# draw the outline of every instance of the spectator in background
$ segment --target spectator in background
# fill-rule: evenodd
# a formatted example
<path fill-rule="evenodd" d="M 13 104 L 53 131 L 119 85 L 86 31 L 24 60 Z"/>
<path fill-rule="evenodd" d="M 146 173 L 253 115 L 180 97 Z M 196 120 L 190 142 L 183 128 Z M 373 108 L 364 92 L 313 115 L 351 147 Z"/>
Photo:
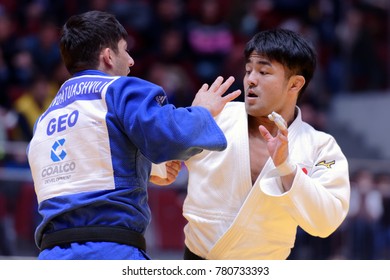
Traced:
<path fill-rule="evenodd" d="M 180 67 L 180 65 L 173 65 L 162 63 L 153 63 L 149 69 L 147 79 L 157 84 L 161 85 L 164 89 L 171 103 L 179 107 L 186 107 L 190 106 L 192 101 L 195 96 L 192 92 L 196 87 L 190 76 L 187 73 L 184 68 Z"/>
<path fill-rule="evenodd" d="M 9 198 L 4 196 L 2 191 L 0 189 L 0 255 L 7 256 L 12 256 L 14 252 L 13 247 L 14 241 L 13 243 L 12 236 L 9 235 L 10 230 L 10 225 L 8 221 L 7 202 Z"/>
<path fill-rule="evenodd" d="M 374 259 L 390 259 L 390 173 L 387 171 L 375 175 L 375 183 L 377 188 L 381 195 L 382 201 L 383 202 L 378 204 L 381 205 L 383 210 L 379 218 L 378 223 L 379 223 L 377 232 L 375 232 L 375 238 L 376 242 L 375 247 L 375 252 Z"/>
<path fill-rule="evenodd" d="M 372 21 L 376 21 L 375 14 L 372 18 L 367 16 L 371 13 L 367 8 L 354 6 L 350 9 L 346 10 L 346 14 L 343 20 L 338 26 L 337 31 L 337 36 L 340 43 L 341 51 L 342 55 L 340 56 L 343 60 L 344 91 L 358 93 L 381 89 L 385 88 L 386 82 L 386 59 L 379 56 L 378 42 L 376 37 L 369 28 Z M 383 34 L 378 36 L 382 37 Z"/>
<path fill-rule="evenodd" d="M 301 108 L 302 114 L 302 119 L 306 122 L 313 126 L 314 128 L 318 130 L 325 131 L 327 130 L 327 116 L 324 110 L 313 97 L 309 97 L 307 98 L 302 98 L 301 103 L 300 101 L 299 107 Z"/>
<path fill-rule="evenodd" d="M 153 30 L 150 31 L 156 32 L 161 34 L 154 37 L 159 37 L 163 34 L 165 30 L 169 29 L 174 28 L 182 29 L 183 32 L 186 27 L 188 14 L 187 13 L 187 4 L 185 1 L 177 0 L 158 0 L 153 2 L 153 7 L 154 15 Z"/>
<path fill-rule="evenodd" d="M 11 63 L 10 58 L 15 48 L 14 23 L 10 17 L 0 4 L 0 106 L 7 108 L 11 108 L 11 101 L 8 92 L 10 84 L 11 74 L 10 65 Z"/>
<path fill-rule="evenodd" d="M 16 25 L 14 19 L 8 13 L 4 8 L 4 7 L 0 5 L 0 105 L 7 109 L 12 109 L 12 93 L 13 85 L 18 81 L 13 80 L 12 59 L 17 48 L 17 44 L 18 38 L 16 32 Z"/>
<path fill-rule="evenodd" d="M 187 61 L 188 57 L 187 30 L 188 17 L 187 12 L 186 5 L 183 1 L 177 0 L 159 0 L 154 3 L 154 14 L 151 32 L 153 39 L 152 51 L 153 57 L 159 61 L 165 62 L 165 60 L 178 62 L 183 59 Z"/>
<path fill-rule="evenodd" d="M 128 44 L 134 58 L 137 62 L 137 68 L 140 67 L 140 69 L 134 69 L 134 74 L 138 76 L 139 74 L 146 78 L 143 66 L 147 67 L 149 66 L 141 61 L 148 57 L 153 47 L 154 26 L 152 24 L 153 20 L 152 1 L 138 0 L 129 1 L 117 0 L 109 1 L 109 9 L 97 9 L 103 11 L 108 11 L 116 15 L 119 21 L 122 22 L 124 27 L 129 34 Z M 92 6 L 89 10 L 96 10 Z"/>
<path fill-rule="evenodd" d="M 225 59 L 223 63 L 222 70 L 222 74 L 230 76 L 238 77 L 242 76 L 242 70 L 245 64 L 245 61 L 242 54 L 242 50 L 243 50 L 247 41 L 246 37 L 237 34 L 234 39 L 234 43 L 231 50 Z M 242 82 L 237 79 L 232 86 L 232 88 L 237 89 L 242 89 Z M 237 101 L 244 101 L 244 96 L 239 96 Z"/>
<path fill-rule="evenodd" d="M 58 48 L 59 32 L 59 28 L 54 21 L 49 19 L 45 19 L 41 24 L 39 31 L 35 34 L 31 36 L 26 37 L 23 41 L 26 49 L 30 52 L 33 59 L 33 62 L 37 69 L 39 69 L 39 72 L 49 77 L 52 73 L 56 65 L 61 61 L 61 57 Z"/>
<path fill-rule="evenodd" d="M 16 32 L 16 27 L 17 25 L 14 20 L 12 16 L 8 14 L 8 11 L 3 8 L 0 3 L 0 45 L 2 50 L 2 54 L 5 60 L 5 64 L 10 64 L 10 59 L 13 55 L 17 46 L 17 42 L 19 38 Z"/>
<path fill-rule="evenodd" d="M 356 171 L 351 178 L 351 206 L 348 215 L 349 234 L 350 247 L 348 259 L 358 259 L 367 260 L 374 259 L 376 247 L 376 236 L 379 228 L 378 225 L 379 220 L 383 212 L 383 206 L 382 195 L 376 187 L 373 173 L 367 169 L 363 168 Z"/>
<path fill-rule="evenodd" d="M 188 26 L 188 40 L 189 48 L 196 73 L 200 80 L 208 83 L 211 81 L 223 71 L 224 61 L 232 49 L 233 45 L 233 34 L 227 22 L 224 18 L 224 7 L 221 0 L 201 0 L 196 2 L 196 7 Z"/>
<path fill-rule="evenodd" d="M 0 255 L 7 256 L 15 255 L 17 243 L 21 240 L 17 240 L 19 236 L 15 224 L 18 222 L 27 224 L 32 220 L 30 215 L 28 220 L 23 220 L 17 221 L 16 216 L 17 211 L 27 213 L 24 216 L 34 213 L 33 209 L 29 208 L 29 203 L 19 203 L 20 194 L 25 190 L 33 190 L 31 185 L 26 188 L 19 182 L 21 176 L 17 172 L 15 176 L 10 175 L 5 171 L 9 168 L 14 170 L 17 168 L 28 168 L 26 155 L 21 151 L 23 150 L 14 149 L 11 141 L 12 131 L 18 129 L 17 122 L 17 115 L 11 110 L 0 106 L 0 168 L 3 169 L 1 173 L 3 176 L 0 177 Z M 30 202 L 35 200 L 34 196 L 30 196 Z M 29 232 L 31 237 L 32 232 Z"/>
<path fill-rule="evenodd" d="M 68 79 L 71 77 L 62 60 L 54 67 L 54 68 L 52 73 L 49 78 L 53 88 L 60 88 L 63 83 Z"/>
<path fill-rule="evenodd" d="M 18 115 L 20 119 L 19 121 L 21 125 L 20 126 L 19 136 L 14 138 L 20 141 L 30 141 L 32 137 L 34 125 L 36 121 L 39 117 L 49 106 L 54 96 L 58 89 L 57 87 L 52 85 L 46 75 L 40 73 L 36 73 L 31 84 L 14 103 L 14 108 Z"/>
<path fill-rule="evenodd" d="M 15 100 L 21 92 L 23 92 L 32 82 L 35 74 L 38 70 L 37 66 L 34 62 L 34 58 L 33 58 L 31 53 L 28 49 L 24 48 L 19 48 L 21 49 L 16 50 L 12 58 L 11 65 L 12 77 L 11 75 L 12 86 L 12 90 L 13 96 L 11 96 L 12 100 Z"/>
<path fill-rule="evenodd" d="M 158 0 L 153 5 L 155 11 L 152 31 L 153 35 L 153 44 L 149 55 L 143 61 L 145 76 L 152 81 L 162 85 L 167 92 L 170 101 L 177 106 L 189 106 L 194 96 L 195 89 L 200 87 L 201 83 L 194 68 L 193 61 L 188 53 L 187 34 L 186 3 L 179 0 Z"/>
<path fill-rule="evenodd" d="M 10 97 L 8 93 L 9 82 L 10 78 L 10 70 L 8 66 L 5 61 L 1 47 L 0 48 L 0 106 L 6 108 L 10 108 L 11 106 L 11 102 Z"/>
<path fill-rule="evenodd" d="M 144 61 L 145 65 L 149 65 L 146 71 L 146 77 L 152 81 L 163 86 L 167 93 L 171 102 L 177 106 L 190 106 L 197 88 L 201 87 L 201 84 L 193 68 L 193 64 L 184 49 L 185 41 L 184 35 L 181 30 L 174 27 L 165 30 L 165 32 L 159 36 L 160 40 L 156 45 L 158 46 L 149 58 L 148 62 Z"/>

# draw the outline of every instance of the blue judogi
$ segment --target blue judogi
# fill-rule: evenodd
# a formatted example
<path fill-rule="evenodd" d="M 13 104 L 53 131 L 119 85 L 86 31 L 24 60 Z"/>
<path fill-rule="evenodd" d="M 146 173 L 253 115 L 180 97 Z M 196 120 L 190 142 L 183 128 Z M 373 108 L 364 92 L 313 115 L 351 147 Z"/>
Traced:
<path fill-rule="evenodd" d="M 42 221 L 37 228 L 35 235 L 36 242 L 39 247 L 44 234 L 71 228 L 97 226 L 129 229 L 143 235 L 150 220 L 150 211 L 147 201 L 147 188 L 151 167 L 151 162 L 158 163 L 174 159 L 185 160 L 199 153 L 204 149 L 221 151 L 227 147 L 226 139 L 209 112 L 201 107 L 176 108 L 168 103 L 166 94 L 161 87 L 147 81 L 133 77 L 110 76 L 96 70 L 88 70 L 78 73 L 62 85 L 47 111 L 37 120 L 33 136 L 27 152 L 39 205 L 39 212 L 42 217 Z M 148 257 L 136 247 L 110 242 L 100 242 L 75 243 L 44 250 L 40 255 L 40 259 L 85 259 L 89 258 L 130 259 Z M 90 252 L 102 251 L 104 255 L 95 255 Z"/>

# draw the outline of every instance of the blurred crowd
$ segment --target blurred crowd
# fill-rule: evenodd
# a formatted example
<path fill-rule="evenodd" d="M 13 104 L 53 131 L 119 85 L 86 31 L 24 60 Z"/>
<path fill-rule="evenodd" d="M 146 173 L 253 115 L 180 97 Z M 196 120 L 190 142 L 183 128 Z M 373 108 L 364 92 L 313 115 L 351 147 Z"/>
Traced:
<path fill-rule="evenodd" d="M 326 113 L 333 96 L 344 93 L 361 94 L 372 91 L 385 92 L 389 87 L 390 65 L 389 20 L 390 6 L 387 0 L 145 0 L 0 0 L 0 218 L 0 255 L 15 255 L 12 239 L 23 240 L 32 244 L 33 232 L 37 220 L 35 199 L 31 183 L 19 175 L 9 176 L 11 170 L 28 170 L 25 154 L 25 144 L 30 140 L 35 120 L 47 107 L 56 91 L 69 76 L 62 62 L 58 47 L 58 41 L 61 27 L 69 16 L 92 9 L 109 11 L 115 15 L 128 31 L 130 52 L 135 61 L 131 74 L 151 81 L 163 86 L 169 97 L 170 102 L 177 106 L 189 106 L 196 92 L 202 84 L 211 82 L 219 75 L 227 76 L 232 75 L 237 79 L 232 88 L 241 88 L 244 72 L 243 51 L 246 41 L 259 30 L 282 27 L 298 31 L 314 44 L 318 54 L 318 65 L 316 74 L 301 103 L 304 119 L 318 129 L 327 130 Z M 320 243 L 316 240 L 303 241 L 300 252 L 294 251 L 292 257 L 331 258 L 338 256 L 348 258 L 389 258 L 390 242 L 389 208 L 390 174 L 377 174 L 364 170 L 353 175 L 353 192 L 350 215 L 346 222 L 335 236 L 325 241 L 332 245 Z M 326 248 L 327 253 L 322 254 L 320 248 Z M 359 244 L 359 250 L 352 244 Z M 302 241 L 309 237 L 302 236 Z"/>
<path fill-rule="evenodd" d="M 332 235 L 325 239 L 321 239 L 309 236 L 299 229 L 298 233 L 296 248 L 292 252 L 291 259 L 334 259 L 367 260 L 390 259 L 390 172 L 373 172 L 365 168 L 361 168 L 351 173 L 351 194 L 350 209 L 347 218 L 338 230 Z"/>

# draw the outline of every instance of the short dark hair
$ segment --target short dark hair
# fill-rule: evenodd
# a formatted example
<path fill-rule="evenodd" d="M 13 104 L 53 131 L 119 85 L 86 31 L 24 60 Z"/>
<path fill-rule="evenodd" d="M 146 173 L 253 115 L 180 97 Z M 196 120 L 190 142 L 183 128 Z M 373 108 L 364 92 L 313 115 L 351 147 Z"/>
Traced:
<path fill-rule="evenodd" d="M 251 40 L 246 45 L 244 52 L 245 58 L 248 59 L 252 52 L 256 52 L 268 58 L 268 59 L 276 61 L 282 64 L 286 70 L 287 77 L 291 77 L 293 75 L 302 75 L 305 79 L 305 84 L 301 90 L 298 99 L 300 99 L 304 91 L 313 77 L 316 65 L 316 53 L 312 45 L 301 36 L 293 31 L 285 29 L 274 29 L 270 30 L 262 31 L 253 36 Z"/>
<path fill-rule="evenodd" d="M 114 15 L 100 11 L 90 11 L 70 17 L 63 27 L 60 42 L 60 49 L 62 58 L 67 69 L 72 74 L 82 70 L 91 69 L 95 69 L 98 67 L 100 51 L 107 47 L 111 48 L 114 52 L 118 52 L 117 45 L 121 39 L 127 39 L 128 34 L 124 27 L 119 22 Z"/>

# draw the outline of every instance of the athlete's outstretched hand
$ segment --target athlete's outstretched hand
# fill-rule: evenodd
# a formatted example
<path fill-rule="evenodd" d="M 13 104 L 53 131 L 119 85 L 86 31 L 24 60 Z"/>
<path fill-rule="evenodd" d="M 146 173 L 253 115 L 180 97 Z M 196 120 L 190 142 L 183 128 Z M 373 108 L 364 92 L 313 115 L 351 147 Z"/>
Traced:
<path fill-rule="evenodd" d="M 227 103 L 235 99 L 241 94 L 241 90 L 236 90 L 232 92 L 225 95 L 224 94 L 233 83 L 234 81 L 234 77 L 230 77 L 223 83 L 223 77 L 219 76 L 213 83 L 209 88 L 209 84 L 204 84 L 197 93 L 192 103 L 192 106 L 200 106 L 204 107 L 209 110 L 214 117 L 218 115 L 222 110 Z"/>

